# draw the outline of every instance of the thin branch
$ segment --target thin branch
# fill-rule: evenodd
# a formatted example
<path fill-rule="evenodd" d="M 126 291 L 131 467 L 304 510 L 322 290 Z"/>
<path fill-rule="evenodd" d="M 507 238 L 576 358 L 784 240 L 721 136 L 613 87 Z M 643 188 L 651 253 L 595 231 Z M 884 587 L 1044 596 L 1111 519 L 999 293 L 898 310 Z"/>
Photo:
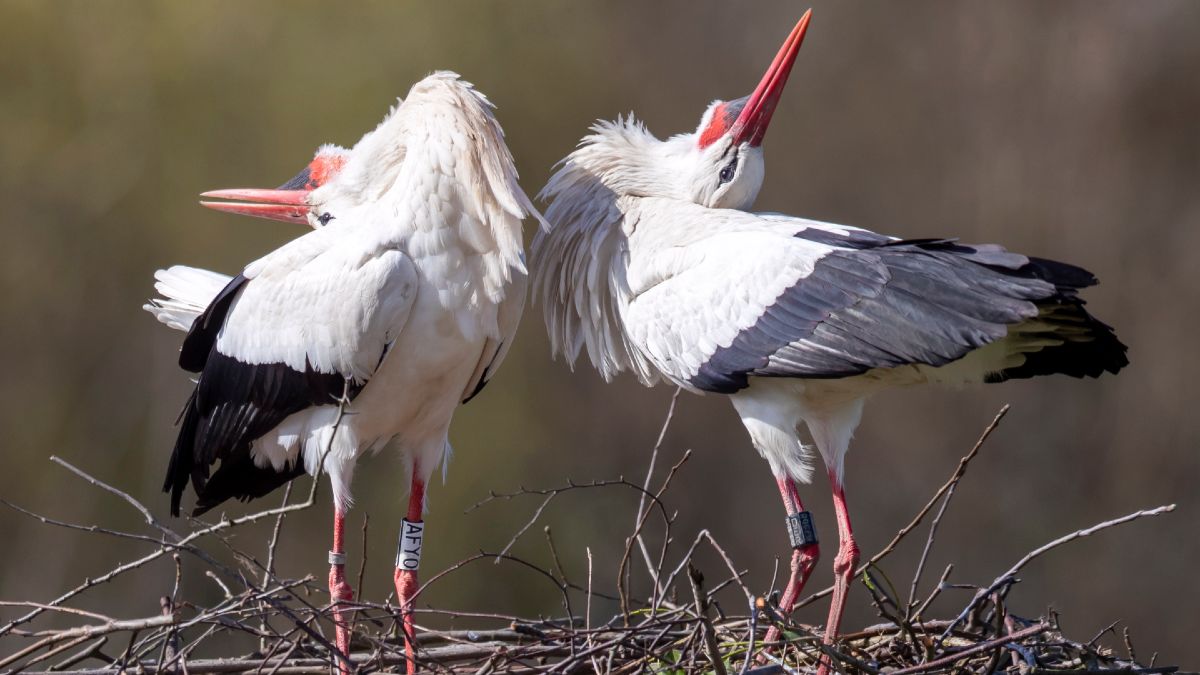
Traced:
<path fill-rule="evenodd" d="M 508 501 L 520 496 L 544 496 L 543 500 L 535 510 L 533 514 L 501 550 L 500 554 L 507 554 L 521 537 L 538 521 L 552 501 L 560 495 L 571 491 L 595 488 L 624 487 L 649 497 L 667 523 L 670 519 L 665 508 L 658 499 L 640 486 L 621 477 L 616 479 L 604 480 L 597 480 L 587 483 L 577 483 L 569 480 L 566 486 L 541 489 L 529 489 L 522 487 L 512 493 L 502 493 L 490 492 L 489 496 L 469 507 L 465 512 L 470 513 L 493 501 L 502 500 Z"/>
<path fill-rule="evenodd" d="M 663 593 L 665 589 L 660 588 L 658 574 L 642 535 L 641 530 L 646 504 L 646 494 L 649 490 L 659 452 L 664 441 L 674 415 L 678 399 L 682 391 L 682 387 L 677 387 L 673 394 L 664 420 L 652 450 L 643 486 L 644 493 L 640 495 L 637 512 L 634 520 L 635 526 L 635 539 L 643 556 L 647 568 L 655 585 L 655 595 Z"/>
<path fill-rule="evenodd" d="M 206 536 L 248 523 L 252 523 L 262 519 L 307 509 L 314 505 L 326 457 L 332 448 L 334 439 L 346 412 L 349 386 L 348 381 L 338 404 L 337 415 L 333 424 L 328 445 L 321 457 L 314 475 L 308 498 L 305 502 L 266 510 L 232 519 L 222 516 L 222 521 L 193 532 L 173 542 L 175 547 L 183 548 L 192 542 Z M 171 549 L 165 546 L 157 551 L 125 564 L 120 565 L 98 578 L 86 580 L 81 584 L 46 604 L 55 607 L 95 586 L 106 582 L 126 572 L 140 567 L 168 553 Z M 51 460 L 63 466 L 92 484 L 119 495 L 131 504 L 148 519 L 149 523 L 166 533 L 175 533 L 157 522 L 149 513 L 148 509 L 126 493 L 115 489 L 60 459 L 52 456 Z M 31 620 L 47 610 L 38 608 L 0 627 L 0 636 L 7 634 L 14 628 Z"/>
<path fill-rule="evenodd" d="M 141 513 L 147 524 L 158 530 L 163 534 L 176 541 L 180 539 L 180 535 L 173 530 L 165 526 L 154 517 L 147 507 L 127 493 L 112 486 L 90 475 L 66 461 L 52 454 L 49 460 L 65 468 L 90 484 L 120 497 Z"/>
<path fill-rule="evenodd" d="M 911 675 L 936 669 L 956 663 L 964 658 L 978 653 L 982 653 L 1001 645 L 1045 632 L 1049 627 L 1044 624 L 1040 623 L 1023 630 L 979 643 L 958 651 L 951 655 L 926 663 L 894 671 L 888 675 Z"/>
<path fill-rule="evenodd" d="M 705 647 L 708 653 L 710 662 L 716 675 L 728 675 L 724 664 L 713 626 L 708 617 L 708 611 L 709 607 L 707 597 L 702 590 L 703 576 L 690 562 L 687 567 L 688 577 L 695 604 L 695 611 L 700 620 Z"/>
<path fill-rule="evenodd" d="M 947 491 L 938 511 L 931 524 L 928 535 L 911 582 L 908 598 L 905 605 L 905 612 L 906 620 L 910 619 L 921 577 L 933 545 L 939 525 L 955 492 L 958 483 L 956 481 Z"/>
<path fill-rule="evenodd" d="M 964 475 L 969 463 L 976 455 L 1010 409 L 1007 403 L 999 411 L 969 452 L 963 457 L 949 479 L 940 487 L 926 504 L 908 524 L 902 528 L 884 548 L 859 566 L 854 575 L 859 576 L 870 566 L 879 562 L 893 551 L 897 546 L 912 530 L 916 528 L 932 508 Z M 830 586 L 809 596 L 795 605 L 794 609 L 798 609 L 832 593 L 834 587 Z"/>
<path fill-rule="evenodd" d="M 638 520 L 633 537 L 627 540 L 620 564 L 617 577 L 618 581 L 618 595 L 621 599 L 621 607 L 623 614 L 628 614 L 629 608 L 627 594 L 627 584 L 625 575 L 629 562 L 634 538 L 639 536 L 649 516 L 649 511 L 645 511 Z M 654 504 L 662 505 L 661 498 L 668 488 L 678 471 L 689 459 L 692 451 L 687 450 L 676 464 L 672 467 L 659 490 L 652 497 Z M 658 581 L 658 575 L 654 574 L 655 590 L 654 596 L 657 597 Z M 665 518 L 666 524 L 670 526 L 670 518 Z M 648 494 L 645 490 L 642 490 L 643 497 Z M 663 512 L 665 517 L 665 508 Z"/>
<path fill-rule="evenodd" d="M 265 585 L 269 582 L 270 578 L 275 572 L 275 556 L 281 530 L 286 513 L 281 513 L 276 516 L 276 520 L 272 530 L 272 534 L 268 544 L 266 570 L 265 568 L 261 583 Z M 290 498 L 294 483 L 288 482 L 281 502 L 281 507 L 286 507 Z"/>
<path fill-rule="evenodd" d="M 1017 573 L 1027 564 L 1046 552 L 1077 539 L 1089 536 L 1097 532 L 1145 517 L 1157 516 L 1174 511 L 1176 507 L 1173 503 L 1151 509 L 1141 510 L 1085 528 L 1073 532 L 1058 538 L 1028 553 L 1004 573 L 995 579 L 991 585 L 979 591 L 973 599 L 951 623 L 938 639 L 942 643 L 950 634 L 974 609 L 983 599 L 989 596 L 1002 586 L 1012 583 Z"/>
<path fill-rule="evenodd" d="M 1097 639 L 1075 643 L 1062 635 L 1055 616 L 1035 622 L 1012 615 L 1007 596 L 1021 568 L 1056 546 L 1141 515 L 1156 515 L 1173 507 L 1161 507 L 1072 533 L 1030 552 L 989 587 L 949 582 L 950 565 L 922 603 L 914 603 L 934 539 L 966 466 L 990 431 L 990 427 L 934 499 L 881 555 L 885 555 L 937 505 L 905 606 L 881 569 L 871 568 L 867 583 L 882 613 L 895 623 L 843 634 L 835 645 L 824 645 L 813 631 L 778 615 L 765 600 L 760 606 L 743 582 L 744 572 L 706 529 L 697 533 L 673 568 L 666 563 L 677 513 L 666 504 L 666 493 L 682 461 L 653 489 L 656 458 L 643 486 L 619 480 L 491 496 L 485 501 L 539 494 L 541 506 L 528 523 L 547 515 L 557 493 L 579 488 L 622 485 L 639 493 L 639 508 L 616 578 L 617 595 L 602 594 L 594 575 L 593 546 L 586 546 L 588 577 L 583 587 L 570 583 L 549 527 L 540 560 L 481 552 L 451 565 L 425 581 L 422 591 L 467 567 L 480 576 L 494 567 L 472 564 L 489 558 L 509 560 L 548 579 L 562 597 L 566 617 L 530 619 L 504 613 L 417 607 L 414 613 L 462 628 L 435 631 L 418 624 L 419 668 L 431 675 L 581 675 L 590 671 L 627 675 L 646 672 L 719 673 L 736 663 L 744 675 L 811 672 L 825 658 L 844 671 L 869 673 L 997 672 L 1013 657 L 1012 668 L 1041 673 L 1157 674 L 1175 672 L 1175 667 L 1140 667 L 1127 644 L 1128 661 L 1097 645 Z M 154 536 L 65 523 L 21 511 L 45 523 L 155 546 L 154 558 L 170 554 L 174 561 L 174 587 L 161 598 L 161 616 L 125 621 L 58 603 L 8 602 L 0 605 L 57 614 L 58 621 L 83 621 L 86 625 L 33 631 L 11 627 L 9 641 L 27 640 L 4 657 L 5 670 L 25 673 L 71 654 L 45 672 L 59 673 L 91 659 L 99 664 L 68 675 L 111 675 L 118 671 L 188 675 L 253 672 L 257 675 L 325 675 L 338 664 L 364 672 L 388 671 L 407 662 L 395 629 L 396 607 L 362 600 L 363 566 L 359 572 L 360 601 L 353 604 L 355 654 L 340 655 L 325 635 L 332 610 L 321 602 L 327 590 L 310 575 L 298 580 L 279 580 L 273 567 L 284 514 L 296 509 L 286 498 L 279 508 L 244 518 L 203 525 L 188 536 L 174 537 L 147 519 Z M 222 586 L 221 598 L 206 608 L 180 597 L 183 552 L 204 563 L 196 569 Z M 949 588 L 968 588 L 981 598 L 951 622 L 920 619 L 938 595 Z M 263 561 L 239 548 L 234 523 L 274 517 Z M 731 576 L 708 589 L 696 570 L 699 549 L 711 545 Z M 652 510 L 661 513 L 665 526 L 657 563 L 643 530 Z M 743 616 L 726 616 L 720 604 L 733 585 L 740 587 L 750 611 Z M 253 655 L 197 659 L 196 654 L 221 654 L 225 644 L 243 644 L 246 637 L 259 642 Z M 130 503 L 145 518 L 148 511 L 134 498 L 70 466 L 71 472 Z M 760 620 L 783 630 L 784 641 L 759 646 L 757 631 Z M 576 618 L 570 609 L 576 592 L 585 594 L 586 611 Z M 226 547 L 237 563 L 222 562 L 206 549 Z M 633 561 L 635 544 L 648 565 L 646 573 Z M 362 566 L 366 564 L 368 519 L 364 517 Z M 318 464 L 323 467 L 333 442 L 332 434 Z M 195 540 L 198 531 L 213 535 L 206 543 Z M 661 430 L 655 447 L 661 452 L 666 432 Z M 321 474 L 319 469 L 309 494 L 312 500 Z M 105 644 L 117 644 L 120 650 L 106 655 Z M 629 588 L 648 589 L 635 598 Z M 943 646 L 938 634 L 951 636 Z"/>

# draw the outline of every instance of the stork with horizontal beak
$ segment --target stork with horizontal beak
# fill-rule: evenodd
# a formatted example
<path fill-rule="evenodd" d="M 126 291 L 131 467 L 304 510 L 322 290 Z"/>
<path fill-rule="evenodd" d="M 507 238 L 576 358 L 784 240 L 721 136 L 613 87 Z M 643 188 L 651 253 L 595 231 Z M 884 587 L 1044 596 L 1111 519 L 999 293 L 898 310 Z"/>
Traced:
<path fill-rule="evenodd" d="M 193 514 L 202 514 L 230 498 L 246 500 L 262 496 L 302 474 L 324 472 L 333 487 L 334 523 L 329 589 L 335 607 L 354 598 L 345 577 L 344 523 L 355 464 L 364 453 L 390 447 L 401 453 L 411 482 L 394 575 L 412 672 L 412 606 L 423 539 L 425 492 L 429 476 L 449 457 L 448 429 L 455 409 L 479 392 L 495 373 L 511 344 L 525 302 L 526 276 L 521 227 L 524 218 L 541 218 L 520 187 L 513 161 L 487 98 L 453 73 L 438 72 L 417 83 L 381 124 L 349 150 L 326 145 L 297 177 L 275 190 L 241 189 L 205 193 L 206 197 L 243 201 L 205 203 L 217 210 L 307 224 L 315 229 L 251 263 L 235 278 L 181 266 L 159 272 L 158 289 L 165 297 L 146 306 L 164 323 L 188 331 L 180 353 L 180 366 L 200 376 L 184 410 L 164 485 L 176 515 L 189 482 L 198 496 Z M 347 657 L 351 640 L 344 610 L 337 613 L 336 646 Z"/>
<path fill-rule="evenodd" d="M 791 611 L 819 556 L 815 527 L 796 486 L 812 480 L 812 457 L 799 436 L 801 422 L 808 428 L 831 482 L 840 543 L 834 562 L 835 586 L 824 637 L 829 643 L 836 637 L 859 554 L 845 498 L 843 460 L 868 396 L 883 389 L 913 385 L 993 382 L 1060 373 L 1076 377 L 1115 373 L 1127 364 L 1125 349 L 1111 329 L 1088 313 L 1078 291 L 1096 283 L 1091 273 L 1072 265 L 1011 253 L 996 245 L 965 245 L 948 238 L 901 240 L 862 229 L 778 214 L 749 212 L 764 178 L 762 141 L 808 27 L 811 11 L 795 26 L 756 89 L 746 98 L 711 103 L 695 131 L 659 140 L 633 118 L 599 123 L 561 163 L 542 192 L 550 229 L 538 232 L 532 250 L 533 294 L 542 302 L 552 347 L 572 363 L 584 352 L 606 380 L 628 370 L 647 386 L 665 381 L 693 392 L 727 395 L 776 479 L 787 513 L 786 524 L 792 547 L 791 576 L 779 602 L 783 613 Z"/>

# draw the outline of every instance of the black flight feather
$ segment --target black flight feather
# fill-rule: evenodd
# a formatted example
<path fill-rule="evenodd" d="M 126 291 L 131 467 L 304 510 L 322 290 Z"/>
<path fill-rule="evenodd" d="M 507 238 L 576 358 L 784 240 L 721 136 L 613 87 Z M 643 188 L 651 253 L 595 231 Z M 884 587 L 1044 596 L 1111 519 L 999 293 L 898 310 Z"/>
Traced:
<path fill-rule="evenodd" d="M 317 372 L 307 362 L 302 372 L 283 363 L 248 363 L 225 354 L 217 348 L 217 337 L 239 292 L 249 281 L 240 274 L 226 286 L 194 323 L 181 349 L 180 365 L 201 375 L 182 413 L 179 432 L 168 466 L 163 489 L 171 495 L 171 515 L 179 515 L 183 491 L 190 480 L 197 494 L 196 516 L 231 498 L 246 500 L 262 496 L 305 472 L 300 459 L 278 471 L 271 467 L 256 467 L 250 453 L 253 442 L 276 427 L 289 416 L 310 407 L 335 404 L 346 392 L 353 401 L 365 383 L 348 382 L 341 374 Z M 211 466 L 220 463 L 216 471 L 210 476 Z"/>
<path fill-rule="evenodd" d="M 874 369 L 913 364 L 944 365 L 1009 334 L 1009 328 L 1034 318 L 1047 325 L 1059 345 L 1028 353 L 1022 366 L 987 376 L 990 382 L 1055 373 L 1079 377 L 1117 371 L 1126 364 L 1125 349 L 1110 328 L 1087 313 L 1076 291 L 1097 283 L 1093 274 L 1073 265 L 1011 253 L 996 245 L 969 246 L 950 239 L 891 240 L 871 232 L 852 230 L 845 235 L 809 227 L 795 236 L 836 248 L 815 262 L 813 271 L 775 299 L 754 324 L 740 332 L 729 346 L 718 348 L 689 382 L 698 389 L 729 394 L 746 387 L 750 376 L 816 378 L 849 377 Z"/>

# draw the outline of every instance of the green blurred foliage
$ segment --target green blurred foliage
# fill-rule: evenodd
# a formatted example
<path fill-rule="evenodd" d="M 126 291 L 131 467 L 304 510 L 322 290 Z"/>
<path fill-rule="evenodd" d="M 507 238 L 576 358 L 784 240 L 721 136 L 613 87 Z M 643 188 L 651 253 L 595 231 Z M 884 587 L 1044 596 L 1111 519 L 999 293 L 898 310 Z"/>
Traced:
<path fill-rule="evenodd" d="M 848 460 L 849 492 L 864 553 L 881 547 L 946 476 L 1002 402 L 1015 407 L 957 493 L 926 576 L 953 560 L 957 581 L 988 581 L 1026 551 L 1056 535 L 1143 506 L 1178 501 L 1176 514 L 1076 543 L 1026 570 L 1013 610 L 1033 616 L 1053 604 L 1077 637 L 1124 619 L 1141 650 L 1161 650 L 1160 663 L 1194 658 L 1190 615 L 1200 596 L 1189 581 L 1200 552 L 1200 422 L 1190 408 L 1198 392 L 1196 251 L 1200 249 L 1200 5 L 1193 2 L 836 3 L 822 0 L 767 142 L 768 177 L 756 207 L 880 229 L 903 237 L 954 236 L 1084 265 L 1103 279 L 1086 297 L 1130 346 L 1132 365 L 1118 377 L 1089 382 L 1055 379 L 955 391 L 909 391 L 873 400 Z M 286 226 L 207 213 L 194 203 L 205 188 L 276 185 L 295 173 L 321 142 L 354 143 L 414 81 L 434 69 L 458 70 L 496 102 L 527 191 L 534 194 L 592 121 L 634 110 L 660 136 L 693 128 L 708 101 L 748 93 L 803 6 L 788 2 L 561 2 L 479 3 L 5 2 L 0 2 L 0 198 L 3 208 L 0 416 L 6 467 L 0 474 L 0 498 L 64 519 L 136 529 L 135 513 L 45 460 L 56 453 L 142 498 L 166 517 L 159 483 L 189 380 L 173 363 L 180 338 L 140 310 L 156 268 L 178 262 L 230 272 L 297 234 Z M 498 379 L 456 418 L 450 481 L 432 490 L 425 570 L 434 570 L 481 549 L 498 550 L 535 506 L 521 500 L 463 513 L 488 492 L 642 473 L 672 392 L 643 389 L 628 377 L 606 385 L 583 363 L 576 372 L 551 361 L 536 305 Z M 725 401 L 685 395 L 664 447 L 669 462 L 694 449 L 674 488 L 677 542 L 709 527 L 763 590 L 786 546 L 774 485 Z M 42 600 L 143 550 L 129 544 L 54 529 L 0 509 L 5 556 L 0 568 L 0 598 Z M 548 519 L 572 577 L 583 580 L 590 546 L 600 583 L 610 583 L 637 505 L 630 494 L 612 491 L 567 494 Z M 560 611 L 552 587 L 517 569 L 477 565 L 457 573 L 426 598 L 437 606 L 549 614 Z M 353 528 L 372 513 L 365 596 L 382 600 L 390 587 L 389 565 L 406 485 L 386 452 L 360 472 Z M 169 560 L 80 600 L 123 618 L 152 614 L 174 575 Z M 282 573 L 323 573 L 329 513 L 323 506 L 290 519 L 281 548 Z M 825 534 L 827 561 L 832 560 L 833 521 L 823 480 L 803 491 Z M 849 625 L 874 620 L 864 592 L 852 595 Z M 188 593 L 211 600 L 219 591 L 189 567 Z M 913 541 L 889 563 L 903 579 L 921 547 Z M 517 552 L 546 561 L 544 541 L 536 527 Z M 256 548 L 261 528 L 237 533 L 237 544 Z M 802 609 L 803 620 L 822 621 L 824 607 Z M 831 578 L 824 562 L 812 581 L 817 588 Z M 363 553 L 352 536 L 351 568 Z"/>

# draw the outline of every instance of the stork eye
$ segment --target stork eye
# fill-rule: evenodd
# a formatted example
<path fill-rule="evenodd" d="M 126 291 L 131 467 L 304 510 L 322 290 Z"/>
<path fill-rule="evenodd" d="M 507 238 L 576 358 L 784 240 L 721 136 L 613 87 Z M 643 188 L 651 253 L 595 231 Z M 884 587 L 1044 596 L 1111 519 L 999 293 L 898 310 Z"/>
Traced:
<path fill-rule="evenodd" d="M 722 185 L 731 181 L 734 176 L 735 175 L 738 163 L 738 159 L 736 155 L 732 161 L 721 169 L 719 176 L 719 184 Z"/>
<path fill-rule="evenodd" d="M 327 212 L 320 215 L 317 219 L 321 226 L 327 225 L 329 221 L 333 220 L 335 217 L 331 213 Z"/>

